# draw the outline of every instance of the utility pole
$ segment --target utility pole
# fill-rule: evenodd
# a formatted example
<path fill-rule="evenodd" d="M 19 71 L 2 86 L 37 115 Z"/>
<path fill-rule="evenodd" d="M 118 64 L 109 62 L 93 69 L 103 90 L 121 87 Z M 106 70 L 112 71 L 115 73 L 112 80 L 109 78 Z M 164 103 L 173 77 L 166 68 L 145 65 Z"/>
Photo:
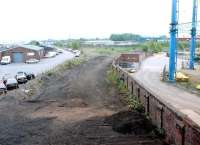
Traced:
<path fill-rule="evenodd" d="M 197 19 L 197 0 L 193 0 L 193 7 L 192 22 L 191 37 L 191 41 L 190 52 L 190 56 L 189 69 L 194 69 L 194 60 L 195 56 L 196 42 L 196 35 Z"/>
<path fill-rule="evenodd" d="M 169 54 L 170 52 L 169 65 L 169 81 L 173 82 L 175 81 L 175 77 L 176 63 L 176 48 L 177 42 L 176 38 L 177 30 L 177 23 L 178 25 L 177 20 L 177 0 L 172 0 L 172 9 L 171 22 L 170 26 L 171 24 L 170 33 L 170 49 Z"/>

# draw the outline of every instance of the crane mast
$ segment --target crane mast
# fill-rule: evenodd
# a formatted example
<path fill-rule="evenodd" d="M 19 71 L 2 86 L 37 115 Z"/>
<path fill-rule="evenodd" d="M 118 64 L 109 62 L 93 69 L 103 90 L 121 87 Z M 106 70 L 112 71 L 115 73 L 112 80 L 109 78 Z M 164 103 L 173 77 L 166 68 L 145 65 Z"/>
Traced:
<path fill-rule="evenodd" d="M 178 20 L 177 22 L 178 6 L 177 8 L 178 4 L 178 0 L 172 0 L 172 9 L 171 22 L 170 26 L 171 24 L 170 31 L 170 46 L 169 51 L 170 55 L 169 62 L 169 81 L 173 82 L 174 80 L 175 82 L 175 78 L 176 64 L 176 56 L 177 42 L 176 35 L 177 37 L 177 32 L 178 32 L 177 28 Z"/>
<path fill-rule="evenodd" d="M 192 20 L 192 24 L 191 35 L 191 39 L 190 52 L 190 56 L 189 69 L 194 69 L 194 60 L 195 56 L 196 42 L 196 35 L 197 19 L 197 0 L 193 0 L 193 5 Z"/>

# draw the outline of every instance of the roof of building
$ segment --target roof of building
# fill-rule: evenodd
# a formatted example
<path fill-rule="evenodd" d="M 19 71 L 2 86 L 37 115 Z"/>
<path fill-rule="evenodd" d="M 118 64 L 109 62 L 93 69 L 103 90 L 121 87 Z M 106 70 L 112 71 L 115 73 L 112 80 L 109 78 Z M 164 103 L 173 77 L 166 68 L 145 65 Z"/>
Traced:
<path fill-rule="evenodd" d="M 33 45 L 20 45 L 16 47 L 21 47 L 33 50 L 37 51 L 42 50 L 45 48 Z"/>
<path fill-rule="evenodd" d="M 44 48 L 44 50 L 54 50 L 56 49 L 50 46 L 42 45 L 39 46 Z"/>
<path fill-rule="evenodd" d="M 9 48 L 4 47 L 0 47 L 0 52 L 7 50 Z"/>

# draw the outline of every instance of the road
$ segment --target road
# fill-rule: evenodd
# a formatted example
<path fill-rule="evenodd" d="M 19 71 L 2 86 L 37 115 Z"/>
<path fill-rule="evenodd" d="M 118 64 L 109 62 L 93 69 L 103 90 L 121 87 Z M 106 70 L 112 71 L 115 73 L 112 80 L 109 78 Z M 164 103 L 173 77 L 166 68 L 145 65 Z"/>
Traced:
<path fill-rule="evenodd" d="M 147 88 L 161 100 L 177 110 L 178 111 L 186 115 L 190 118 L 197 124 L 200 126 L 200 97 L 194 94 L 192 94 L 183 89 L 179 88 L 176 87 L 175 84 L 163 83 L 160 79 L 160 73 L 162 70 L 165 64 L 168 64 L 168 58 L 163 55 L 159 55 L 148 58 L 144 61 L 142 65 L 140 70 L 133 77 L 137 80 L 146 88 Z"/>
<path fill-rule="evenodd" d="M 9 74 L 13 76 L 16 75 L 17 72 L 22 71 L 37 74 L 39 74 L 53 68 L 57 65 L 63 63 L 65 61 L 74 57 L 74 54 L 70 52 L 66 51 L 63 51 L 63 53 L 56 56 L 57 57 L 52 58 L 48 58 L 42 59 L 39 63 L 35 64 L 16 63 L 14 63 L 7 65 L 0 65 L 0 77 L 1 77 L 5 74 Z"/>

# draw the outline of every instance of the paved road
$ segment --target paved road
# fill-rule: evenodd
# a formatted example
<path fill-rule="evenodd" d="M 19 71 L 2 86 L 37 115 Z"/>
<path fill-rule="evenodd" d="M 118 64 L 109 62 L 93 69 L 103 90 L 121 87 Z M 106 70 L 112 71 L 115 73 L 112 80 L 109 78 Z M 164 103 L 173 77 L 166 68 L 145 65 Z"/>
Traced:
<path fill-rule="evenodd" d="M 56 56 L 57 57 L 52 58 L 48 58 L 42 59 L 39 63 L 35 64 L 16 63 L 14 63 L 7 65 L 0 65 L 0 78 L 5 74 L 9 73 L 10 74 L 14 76 L 17 72 L 21 71 L 34 73 L 35 74 L 39 74 L 53 68 L 54 67 L 59 64 L 63 63 L 65 61 L 74 57 L 74 53 L 73 55 L 72 53 L 67 51 L 63 51 L 63 53 Z"/>
<path fill-rule="evenodd" d="M 160 73 L 162 70 L 165 64 L 168 64 L 168 58 L 163 55 L 158 55 L 149 58 L 144 61 L 139 72 L 134 75 L 135 79 L 142 83 L 145 88 L 147 88 L 157 96 L 159 96 L 159 99 L 162 100 L 167 103 L 171 106 L 175 108 L 177 110 L 187 115 L 200 126 L 200 96 L 195 95 L 188 92 L 182 89 L 176 87 L 172 84 L 170 84 L 164 83 L 160 81 Z"/>

